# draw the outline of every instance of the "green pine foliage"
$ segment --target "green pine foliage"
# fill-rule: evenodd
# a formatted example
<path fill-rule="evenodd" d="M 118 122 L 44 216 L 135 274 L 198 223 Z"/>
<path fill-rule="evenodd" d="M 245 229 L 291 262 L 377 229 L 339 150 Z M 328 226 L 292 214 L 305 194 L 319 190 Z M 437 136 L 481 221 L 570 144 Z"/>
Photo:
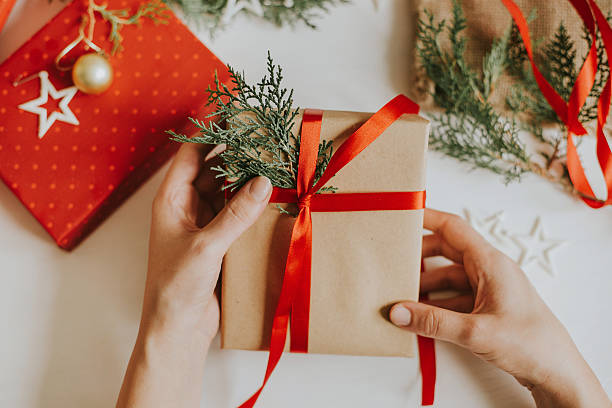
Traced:
<path fill-rule="evenodd" d="M 233 190 L 239 188 L 251 178 L 260 175 L 269 178 L 273 186 L 284 188 L 296 188 L 299 151 L 299 139 L 293 132 L 299 108 L 294 107 L 293 91 L 282 86 L 282 68 L 275 64 L 268 52 L 267 65 L 267 73 L 260 81 L 253 85 L 246 82 L 243 74 L 229 67 L 232 85 L 228 87 L 216 78 L 214 89 L 209 88 L 208 104 L 216 107 L 215 111 L 207 117 L 212 119 L 208 124 L 197 119 L 189 118 L 200 131 L 200 135 L 192 138 L 169 131 L 174 141 L 218 145 L 223 143 L 227 147 L 220 155 L 225 165 L 212 169 L 218 172 L 218 176 L 226 179 L 230 182 L 224 187 Z M 330 141 L 322 140 L 319 145 L 318 160 L 315 173 L 315 182 L 321 177 L 332 155 L 332 146 Z M 327 187 L 320 190 L 333 191 L 333 187 Z"/>
<path fill-rule="evenodd" d="M 108 40 L 113 43 L 111 54 L 115 54 L 123 50 L 122 42 L 123 40 L 121 33 L 122 28 L 127 25 L 140 25 L 143 19 L 147 19 L 151 20 L 156 24 L 167 24 L 169 15 L 167 6 L 161 0 L 154 0 L 140 4 L 136 12 L 130 15 L 129 10 L 123 9 L 109 10 L 107 4 L 97 4 L 92 0 L 90 0 L 89 4 L 93 11 L 100 13 L 103 19 L 107 21 L 110 25 L 110 29 L 108 35 Z"/>
<path fill-rule="evenodd" d="M 434 102 L 444 109 L 444 113 L 430 115 L 433 122 L 430 138 L 430 146 L 436 150 L 477 167 L 485 168 L 503 176 L 507 182 L 518 179 L 529 168 L 529 158 L 518 136 L 519 129 L 515 122 L 506 120 L 497 113 L 489 100 L 490 95 L 498 78 L 505 70 L 508 62 L 506 58 L 509 40 L 509 34 L 494 42 L 491 51 L 485 56 L 481 70 L 477 71 L 468 65 L 464 57 L 467 41 L 462 33 L 466 27 L 466 19 L 459 4 L 456 0 L 453 5 L 453 17 L 449 24 L 444 21 L 436 23 L 433 15 L 426 11 L 426 19 L 419 21 L 417 36 L 418 42 L 417 51 L 426 73 L 434 81 L 435 89 L 433 94 Z M 440 36 L 444 33 L 449 37 L 451 50 L 444 50 L 440 45 Z"/>
<path fill-rule="evenodd" d="M 285 0 L 269 0 L 262 2 L 264 13 L 264 18 L 278 26 L 288 25 L 292 26 L 298 23 L 302 23 L 313 29 L 317 28 L 313 21 L 320 19 L 323 13 L 328 13 L 331 7 L 345 3 L 348 3 L 348 0 L 293 0 L 289 1 Z"/>

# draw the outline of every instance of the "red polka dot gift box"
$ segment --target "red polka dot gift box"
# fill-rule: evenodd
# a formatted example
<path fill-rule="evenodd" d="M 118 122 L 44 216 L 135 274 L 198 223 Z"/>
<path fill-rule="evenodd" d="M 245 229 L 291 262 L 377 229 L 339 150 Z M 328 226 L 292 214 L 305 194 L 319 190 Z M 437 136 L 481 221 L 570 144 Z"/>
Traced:
<path fill-rule="evenodd" d="M 78 36 L 82 15 L 87 9 L 86 1 L 74 0 L 0 66 L 0 177 L 62 248 L 71 250 L 176 152 L 180 144 L 170 141 L 164 130 L 191 131 L 186 116 L 205 117 L 208 112 L 205 104 L 207 87 L 214 83 L 215 71 L 222 82 L 228 81 L 227 69 L 170 11 L 166 12 L 166 24 L 156 24 L 146 19 L 139 25 L 126 26 L 121 30 L 123 51 L 110 55 L 112 45 L 107 39 L 111 27 L 98 15 L 92 41 L 107 51 L 115 75 L 110 88 L 100 95 L 86 94 L 74 87 L 70 71 L 57 70 L 54 59 L 63 49 Z M 141 2 L 130 0 L 108 0 L 108 9 L 127 9 L 133 13 Z M 80 45 L 65 58 L 68 63 L 87 51 Z"/>

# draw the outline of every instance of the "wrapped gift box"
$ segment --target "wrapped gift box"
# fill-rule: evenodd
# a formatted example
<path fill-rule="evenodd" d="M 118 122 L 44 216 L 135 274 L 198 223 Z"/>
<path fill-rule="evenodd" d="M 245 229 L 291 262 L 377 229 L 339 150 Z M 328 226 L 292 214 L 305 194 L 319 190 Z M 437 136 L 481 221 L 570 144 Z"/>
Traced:
<path fill-rule="evenodd" d="M 186 116 L 204 116 L 209 112 L 202 106 L 206 98 L 206 89 L 212 82 L 217 71 L 222 82 L 228 80 L 227 68 L 168 10 L 168 24 L 156 24 L 146 19 L 138 26 L 125 26 L 122 31 L 124 50 L 109 58 L 116 76 L 110 89 L 100 95 L 88 95 L 79 91 L 67 105 L 79 121 L 78 126 L 56 120 L 42 138 L 38 137 L 38 115 L 19 109 L 19 105 L 38 98 L 41 92 L 40 79 L 36 78 L 14 87 L 13 81 L 44 71 L 48 72 L 50 82 L 58 90 L 73 86 L 69 72 L 61 72 L 54 66 L 54 59 L 67 44 L 77 37 L 82 14 L 86 9 L 86 1 L 74 0 L 0 66 L 0 177 L 63 249 L 71 249 L 88 234 L 175 152 L 179 144 L 169 141 L 166 129 L 189 131 Z M 93 40 L 109 52 L 112 46 L 107 40 L 110 25 L 98 15 Z M 140 1 L 109 0 L 108 9 L 129 9 L 134 13 Z M 84 51 L 81 47 L 68 54 L 68 61 Z"/>
<path fill-rule="evenodd" d="M 313 234 L 311 294 L 308 352 L 342 354 L 388 356 L 413 356 L 415 339 L 413 335 L 392 325 L 387 319 L 388 306 L 396 300 L 418 300 L 423 210 L 402 211 L 312 212 Z M 222 348 L 264 350 L 269 347 L 272 322 L 279 296 L 294 218 L 280 213 L 275 204 L 270 204 L 256 223 L 232 245 L 224 260 L 222 283 Z M 330 180 L 329 184 L 337 187 L 339 192 L 422 191 L 425 187 L 425 160 L 429 122 L 417 115 L 404 115 Z M 323 115 L 321 139 L 333 140 L 335 148 L 372 115 L 364 113 L 327 111 Z M 298 119 L 295 131 L 300 132 Z"/>

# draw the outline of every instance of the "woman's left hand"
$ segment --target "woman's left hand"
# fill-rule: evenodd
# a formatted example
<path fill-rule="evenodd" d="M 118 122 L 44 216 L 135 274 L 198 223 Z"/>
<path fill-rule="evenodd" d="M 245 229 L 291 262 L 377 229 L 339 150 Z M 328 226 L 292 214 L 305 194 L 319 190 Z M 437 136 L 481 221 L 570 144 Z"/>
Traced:
<path fill-rule="evenodd" d="M 217 332 L 219 323 L 219 307 L 215 292 L 223 256 L 235 239 L 254 223 L 268 203 L 272 190 L 269 180 L 263 176 L 250 180 L 223 208 L 223 198 L 220 192 L 220 183 L 209 168 L 218 163 L 216 158 L 204 158 L 211 150 L 211 146 L 191 144 L 184 144 L 179 150 L 153 202 L 148 268 L 140 329 L 118 401 L 117 407 L 137 407 L 199 406 L 203 373 L 204 360 L 210 343 Z"/>

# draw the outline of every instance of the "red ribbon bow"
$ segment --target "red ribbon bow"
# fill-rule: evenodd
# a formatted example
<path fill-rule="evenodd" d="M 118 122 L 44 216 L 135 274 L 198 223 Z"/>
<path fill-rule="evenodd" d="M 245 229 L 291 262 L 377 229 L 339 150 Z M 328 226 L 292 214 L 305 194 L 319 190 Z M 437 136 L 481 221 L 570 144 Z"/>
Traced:
<path fill-rule="evenodd" d="M 425 202 L 425 191 L 407 192 L 350 193 L 317 194 L 318 190 L 322 187 L 341 169 L 369 145 L 403 114 L 418 114 L 419 106 L 404 95 L 399 95 L 388 103 L 368 120 L 343 143 L 332 157 L 325 171 L 315 185 L 314 181 L 323 111 L 308 109 L 304 111 L 301 131 L 297 181 L 297 190 L 274 188 L 270 202 L 283 203 L 298 203 L 299 212 L 293 228 L 284 276 L 279 300 L 273 321 L 268 362 L 263 384 L 240 408 L 252 408 L 280 359 L 284 350 L 289 323 L 291 328 L 291 340 L 290 349 L 294 352 L 308 352 L 312 239 L 311 212 L 406 210 L 423 209 Z M 435 381 L 435 360 L 433 360 L 433 384 L 430 380 L 432 368 L 429 368 L 426 385 L 424 376 L 424 393 L 433 396 L 433 385 Z M 427 348 L 431 354 L 433 348 Z M 424 359 L 431 363 L 431 358 Z"/>
<path fill-rule="evenodd" d="M 593 41 L 584 63 L 580 70 L 567 104 L 563 99 L 546 80 L 535 64 L 527 20 L 513 0 L 502 0 L 517 26 L 525 47 L 537 83 L 542 93 L 555 112 L 568 128 L 567 143 L 567 167 L 570 178 L 575 188 L 582 196 L 582 200 L 592 208 L 599 208 L 612 204 L 612 154 L 603 131 L 609 113 L 612 87 L 609 76 L 598 101 L 597 142 L 596 148 L 598 161 L 603 174 L 607 190 L 607 201 L 594 200 L 595 195 L 585 175 L 572 135 L 580 136 L 588 133 L 579 120 L 579 113 L 587 98 L 594 84 L 597 71 L 597 61 L 596 32 L 599 28 L 609 62 L 612 58 L 612 29 L 594 0 L 569 0 L 578 13 L 591 35 Z"/>

